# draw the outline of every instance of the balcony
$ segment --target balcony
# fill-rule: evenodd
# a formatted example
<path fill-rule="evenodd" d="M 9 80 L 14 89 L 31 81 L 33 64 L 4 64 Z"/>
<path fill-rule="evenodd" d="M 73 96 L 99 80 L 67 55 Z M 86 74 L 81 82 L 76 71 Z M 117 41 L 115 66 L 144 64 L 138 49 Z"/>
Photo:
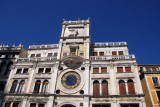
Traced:
<path fill-rule="evenodd" d="M 90 60 L 116 60 L 129 59 L 135 59 L 135 55 L 108 55 L 106 56 L 90 56 Z"/>
<path fill-rule="evenodd" d="M 93 46 L 123 46 L 128 44 L 125 42 L 107 42 L 101 43 L 95 42 L 97 43 L 92 43 Z"/>
<path fill-rule="evenodd" d="M 19 58 L 18 57 L 17 62 L 27 62 L 40 61 L 52 61 L 58 58 L 56 57 L 35 57 L 31 58 Z"/>
<path fill-rule="evenodd" d="M 57 48 L 59 47 L 59 44 L 54 44 L 46 45 L 48 44 L 43 44 L 41 45 L 33 45 L 29 46 L 29 49 L 44 49 Z"/>

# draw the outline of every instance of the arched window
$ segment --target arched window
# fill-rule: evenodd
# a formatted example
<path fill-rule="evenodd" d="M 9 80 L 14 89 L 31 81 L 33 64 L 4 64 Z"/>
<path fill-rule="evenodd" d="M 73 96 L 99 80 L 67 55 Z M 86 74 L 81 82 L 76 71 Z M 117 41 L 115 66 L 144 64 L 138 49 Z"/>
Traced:
<path fill-rule="evenodd" d="M 3 91 L 5 87 L 5 82 L 0 82 L 0 91 Z"/>
<path fill-rule="evenodd" d="M 125 82 L 124 80 L 120 80 L 119 83 L 119 89 L 120 95 L 126 95 L 126 91 Z"/>
<path fill-rule="evenodd" d="M 10 93 L 14 93 L 16 89 L 18 82 L 18 80 L 14 80 L 16 81 L 13 81 L 10 91 Z"/>
<path fill-rule="evenodd" d="M 38 94 L 39 92 L 41 81 L 39 80 L 37 80 L 35 84 L 34 91 L 34 93 Z"/>
<path fill-rule="evenodd" d="M 22 93 L 22 92 L 24 85 L 25 81 L 23 80 L 21 80 L 19 84 L 19 86 L 17 92 L 18 93 Z"/>
<path fill-rule="evenodd" d="M 93 95 L 100 95 L 99 85 L 99 81 L 95 80 L 93 83 Z"/>
<path fill-rule="evenodd" d="M 1 61 L 0 68 L 0 75 L 4 75 L 2 73 L 5 69 L 5 64 L 7 63 L 3 61 L 2 63 Z"/>
<path fill-rule="evenodd" d="M 42 87 L 42 89 L 41 93 L 44 94 L 46 93 L 48 85 L 48 80 L 44 80 Z"/>
<path fill-rule="evenodd" d="M 8 62 L 8 64 L 4 75 L 9 75 L 10 71 L 11 71 L 11 67 L 13 64 L 13 62 Z"/>
<path fill-rule="evenodd" d="M 105 95 L 103 96 L 108 95 L 108 82 L 105 80 L 103 80 L 102 83 L 102 95 Z"/>
<path fill-rule="evenodd" d="M 131 94 L 129 95 L 134 94 L 135 94 L 135 91 L 133 79 L 132 81 L 131 79 L 127 81 L 128 89 L 128 94 Z"/>

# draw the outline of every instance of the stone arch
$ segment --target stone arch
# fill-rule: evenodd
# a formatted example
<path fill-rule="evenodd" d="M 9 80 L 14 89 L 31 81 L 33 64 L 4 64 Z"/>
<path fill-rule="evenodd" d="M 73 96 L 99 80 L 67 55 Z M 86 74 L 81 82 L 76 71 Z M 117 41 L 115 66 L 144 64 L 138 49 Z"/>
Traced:
<path fill-rule="evenodd" d="M 72 102 L 64 102 L 55 107 L 78 107 L 80 106 L 76 106 L 78 105 Z"/>

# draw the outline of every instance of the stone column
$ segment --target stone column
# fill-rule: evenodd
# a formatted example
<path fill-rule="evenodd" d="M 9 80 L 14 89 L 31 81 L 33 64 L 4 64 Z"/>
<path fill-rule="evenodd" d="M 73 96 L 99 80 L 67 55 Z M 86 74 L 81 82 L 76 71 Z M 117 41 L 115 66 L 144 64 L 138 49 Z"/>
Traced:
<path fill-rule="evenodd" d="M 109 73 L 110 77 L 110 87 L 109 88 L 113 90 L 111 91 L 110 92 L 111 95 L 115 95 L 116 93 L 116 82 L 117 84 L 116 77 L 116 71 L 115 73 L 114 68 L 112 64 L 110 64 L 110 69 Z M 112 62 L 111 61 L 111 63 L 112 63 Z M 114 107 L 114 106 L 113 105 L 113 107 Z"/>
<path fill-rule="evenodd" d="M 32 84 L 32 80 L 35 79 L 33 77 L 36 72 L 36 66 L 35 64 L 32 68 L 32 70 L 30 67 L 31 71 L 29 76 L 28 85 L 26 88 L 26 93 L 29 93 L 31 84 L 35 85 L 34 84 L 36 83 L 33 82 Z M 26 84 L 25 83 L 25 85 L 26 85 Z"/>

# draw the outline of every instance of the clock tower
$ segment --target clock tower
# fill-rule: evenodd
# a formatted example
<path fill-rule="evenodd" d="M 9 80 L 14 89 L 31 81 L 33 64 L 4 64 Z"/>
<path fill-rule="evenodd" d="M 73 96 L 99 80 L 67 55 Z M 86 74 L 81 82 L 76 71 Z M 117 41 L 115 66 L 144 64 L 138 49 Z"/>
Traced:
<path fill-rule="evenodd" d="M 60 62 L 59 63 L 59 68 L 57 74 L 56 91 L 55 89 L 56 96 L 55 101 L 58 107 L 64 106 L 65 107 L 69 107 L 66 105 L 72 105 L 77 107 L 81 106 L 88 107 L 89 105 L 89 89 L 90 81 L 89 83 L 90 77 L 90 63 L 89 59 L 90 45 L 90 24 L 89 19 L 87 20 L 67 21 L 64 20 L 62 26 L 62 31 L 60 39 L 58 56 L 57 56 Z"/>

